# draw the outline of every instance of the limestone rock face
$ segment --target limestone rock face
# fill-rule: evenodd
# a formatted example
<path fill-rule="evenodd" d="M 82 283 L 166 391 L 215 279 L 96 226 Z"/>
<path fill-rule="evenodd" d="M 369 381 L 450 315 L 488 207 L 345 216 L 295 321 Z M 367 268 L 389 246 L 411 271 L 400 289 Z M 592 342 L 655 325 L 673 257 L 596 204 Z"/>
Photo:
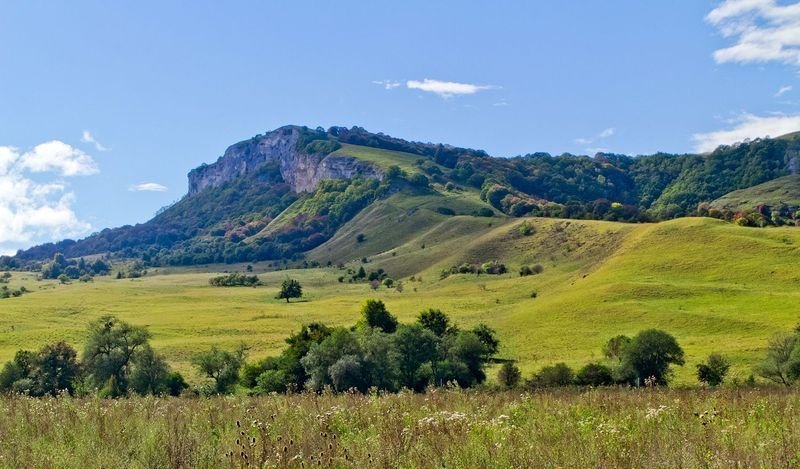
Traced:
<path fill-rule="evenodd" d="M 231 145 L 214 164 L 200 166 L 189 173 L 189 196 L 209 188 L 219 186 L 238 177 L 253 173 L 267 163 L 277 162 L 283 179 L 297 192 L 312 192 L 321 180 L 334 179 L 348 179 L 358 175 L 382 179 L 383 173 L 378 167 L 353 157 L 341 154 L 308 154 L 297 149 L 297 143 L 300 136 L 300 128 L 287 126 L 257 137 Z"/>

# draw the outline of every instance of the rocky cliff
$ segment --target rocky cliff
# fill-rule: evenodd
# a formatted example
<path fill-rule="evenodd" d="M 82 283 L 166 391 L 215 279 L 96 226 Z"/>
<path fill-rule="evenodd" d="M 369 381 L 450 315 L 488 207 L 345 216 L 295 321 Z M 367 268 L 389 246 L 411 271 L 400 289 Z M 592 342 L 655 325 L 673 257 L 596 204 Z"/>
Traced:
<path fill-rule="evenodd" d="M 384 176 L 380 169 L 371 164 L 343 154 L 331 154 L 309 153 L 298 147 L 302 129 L 294 126 L 286 126 L 261 136 L 237 143 L 229 147 L 222 156 L 213 164 L 200 166 L 189 173 L 189 196 L 209 188 L 219 186 L 240 176 L 256 172 L 259 168 L 272 161 L 279 165 L 282 178 L 297 192 L 312 192 L 321 180 L 332 179 L 348 179 L 358 175 L 380 179 Z"/>

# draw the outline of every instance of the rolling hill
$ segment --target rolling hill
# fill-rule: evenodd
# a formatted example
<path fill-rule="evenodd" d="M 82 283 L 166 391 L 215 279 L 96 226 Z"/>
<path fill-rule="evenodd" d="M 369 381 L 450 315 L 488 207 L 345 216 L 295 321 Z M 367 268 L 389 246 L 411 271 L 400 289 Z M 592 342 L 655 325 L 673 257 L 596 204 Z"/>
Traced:
<path fill-rule="evenodd" d="M 408 199 L 397 193 L 347 222 L 334 237 L 308 254 L 323 266 L 276 271 L 267 263 L 252 264 L 267 286 L 256 288 L 215 288 L 207 280 L 222 270 L 244 270 L 243 264 L 152 268 L 145 278 L 117 280 L 100 276 L 94 282 L 63 285 L 51 280 L 35 281 L 35 274 L 13 273 L 12 286 L 25 285 L 32 293 L 0 302 L 0 360 L 10 359 L 15 351 L 65 339 L 80 346 L 87 321 L 108 313 L 151 329 L 154 346 L 191 379 L 190 356 L 214 344 L 231 348 L 244 341 L 255 358 L 278 352 L 288 334 L 310 320 L 345 326 L 356 322 L 360 304 L 367 298 L 381 298 L 402 321 L 411 321 L 423 308 L 439 307 L 465 327 L 482 321 L 497 329 L 502 344 L 500 357 L 518 360 L 525 373 L 561 360 L 573 366 L 600 359 L 600 347 L 610 336 L 655 327 L 672 332 L 687 351 L 687 366 L 677 370 L 678 383 L 693 382 L 694 366 L 714 350 L 728 355 L 733 363 L 732 376 L 744 379 L 761 356 L 771 333 L 792 328 L 800 319 L 796 306 L 800 297 L 800 232 L 792 228 L 753 229 L 705 218 L 686 218 L 655 224 L 636 224 L 581 220 L 489 218 L 440 215 L 425 209 L 406 206 Z M 367 283 L 340 282 L 338 278 L 363 265 L 368 270 L 382 269 L 405 285 L 402 292 L 382 287 L 374 292 Z M 454 274 L 441 279 L 441 272 L 456 264 L 491 261 L 505 262 L 510 272 L 502 275 Z M 306 300 L 289 304 L 273 298 L 286 275 L 300 280 L 308 294 Z M 542 264 L 543 273 L 522 278 L 517 272 L 522 265 Z M 392 228 L 414 222 L 415 229 L 399 230 L 394 243 L 388 242 Z M 350 234 L 363 231 L 366 240 L 359 244 Z M 518 227 L 529 223 L 526 237 Z"/>
<path fill-rule="evenodd" d="M 786 206 L 793 207 L 796 211 L 800 206 L 800 175 L 791 175 L 775 179 L 762 184 L 731 192 L 711 202 L 710 207 L 722 210 L 739 211 L 752 210 L 761 205 L 773 207 Z"/>

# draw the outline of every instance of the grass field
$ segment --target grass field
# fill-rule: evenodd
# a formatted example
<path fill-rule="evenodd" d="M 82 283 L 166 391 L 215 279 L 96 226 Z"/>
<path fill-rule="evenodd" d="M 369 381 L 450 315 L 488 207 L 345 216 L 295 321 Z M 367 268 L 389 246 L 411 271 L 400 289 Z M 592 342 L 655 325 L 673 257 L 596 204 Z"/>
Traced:
<path fill-rule="evenodd" d="M 247 398 L 178 399 L 134 398 L 119 400 L 0 397 L 0 466 L 34 468 L 109 467 L 144 468 L 291 467 L 481 467 L 606 468 L 798 467 L 800 460 L 800 395 L 782 390 L 732 390 L 714 391 L 607 389 L 581 392 L 568 390 L 536 394 L 465 392 L 440 389 L 426 394 L 402 393 L 388 396 L 309 394 Z"/>
<path fill-rule="evenodd" d="M 778 178 L 759 185 L 729 193 L 711 203 L 711 207 L 726 210 L 738 211 L 751 210 L 762 204 L 775 207 L 782 205 L 800 207 L 800 176 L 795 175 Z"/>
<path fill-rule="evenodd" d="M 254 359 L 275 353 L 283 347 L 283 339 L 305 322 L 320 321 L 339 326 L 356 323 L 360 304 L 367 298 L 380 298 L 402 321 L 411 322 L 423 308 L 440 307 L 464 327 L 483 321 L 497 330 L 501 343 L 500 357 L 518 360 L 526 376 L 542 366 L 563 360 L 574 367 L 600 358 L 600 347 L 611 336 L 657 326 L 675 335 L 687 353 L 687 366 L 677 369 L 676 383 L 694 383 L 694 366 L 714 350 L 728 355 L 733 364 L 731 376 L 745 379 L 763 354 L 769 335 L 800 323 L 800 232 L 790 228 L 752 229 L 709 219 L 682 219 L 659 224 L 637 225 L 606 222 L 545 219 L 529 219 L 536 233 L 521 237 L 516 227 L 523 220 L 502 218 L 445 217 L 423 207 L 409 211 L 400 200 L 388 210 L 365 210 L 334 238 L 308 256 L 325 264 L 328 260 L 358 269 L 362 255 L 369 258 L 366 270 L 385 268 L 393 278 L 404 281 L 404 292 L 382 288 L 374 293 L 367 284 L 338 283 L 337 278 L 346 273 L 336 267 L 259 273 L 266 285 L 258 288 L 218 288 L 209 286 L 207 279 L 224 270 L 244 270 L 242 265 L 154 269 L 142 279 L 97 278 L 94 283 L 61 285 L 54 281 L 36 281 L 31 274 L 14 273 L 10 287 L 25 285 L 32 293 L 0 301 L 0 361 L 9 360 L 18 348 L 32 349 L 53 341 L 66 340 L 81 348 L 87 322 L 105 313 L 151 329 L 154 346 L 191 381 L 199 380 L 189 364 L 193 354 L 214 345 L 231 348 L 244 341 Z M 460 262 L 481 262 L 495 259 L 508 263 L 511 273 L 500 276 L 455 275 L 440 281 L 439 271 Z M 286 275 L 299 279 L 308 297 L 290 304 L 273 298 Z M 543 274 L 521 278 L 516 273 L 521 264 L 543 264 Z M 356 232 L 366 233 L 365 243 L 355 242 Z M 255 264 L 256 273 L 268 270 L 267 264 Z M 413 230 L 402 223 L 414 223 Z"/>

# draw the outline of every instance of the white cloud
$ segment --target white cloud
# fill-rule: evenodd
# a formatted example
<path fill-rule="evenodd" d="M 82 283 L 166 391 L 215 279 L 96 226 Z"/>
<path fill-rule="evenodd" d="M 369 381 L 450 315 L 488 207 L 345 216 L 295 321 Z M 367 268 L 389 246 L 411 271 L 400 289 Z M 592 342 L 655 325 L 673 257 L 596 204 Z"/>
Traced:
<path fill-rule="evenodd" d="M 697 152 L 707 152 L 712 151 L 720 145 L 728 145 L 748 139 L 761 138 L 769 136 L 775 137 L 794 132 L 800 130 L 800 115 L 778 115 L 762 117 L 749 114 L 744 114 L 730 122 L 732 128 L 711 132 L 694 134 L 692 138 Z"/>
<path fill-rule="evenodd" d="M 710 12 L 706 17 L 706 21 L 717 27 L 724 37 L 734 39 L 735 43 L 731 46 L 714 51 L 714 58 L 717 63 L 733 62 L 738 63 L 769 62 L 773 61 L 800 66 L 800 3 L 785 5 L 778 5 L 775 0 L 725 0 Z"/>
<path fill-rule="evenodd" d="M 423 81 L 413 80 L 409 80 L 405 83 L 408 89 L 415 89 L 436 94 L 442 97 L 447 98 L 459 95 L 471 95 L 483 90 L 496 89 L 496 86 L 488 85 L 478 85 L 465 83 L 442 81 L 425 78 Z"/>
<path fill-rule="evenodd" d="M 387 90 L 391 90 L 397 88 L 401 86 L 401 83 L 397 81 L 389 80 L 375 80 L 371 83 L 382 86 Z"/>
<path fill-rule="evenodd" d="M 166 186 L 156 183 L 148 182 L 150 183 L 144 183 L 133 185 L 129 187 L 129 191 L 142 191 L 159 192 L 163 192 L 169 190 Z"/>
<path fill-rule="evenodd" d="M 6 146 L 0 147 L 0 251 L 7 252 L 12 251 L 11 246 L 27 244 L 35 240 L 56 240 L 88 233 L 91 228 L 89 224 L 78 219 L 72 208 L 74 201 L 74 194 L 68 190 L 66 183 L 60 180 L 40 182 L 27 177 L 26 173 L 56 172 L 59 176 L 64 177 L 93 174 L 97 172 L 97 167 L 91 157 L 62 142 L 52 141 L 37 146 L 28 152 L 22 153 L 16 148 Z"/>
<path fill-rule="evenodd" d="M 779 97 L 788 92 L 792 90 L 794 88 L 790 85 L 784 85 L 786 86 L 781 86 L 774 96 Z"/>
<path fill-rule="evenodd" d="M 99 172 L 93 159 L 82 151 L 60 141 L 50 141 L 36 146 L 30 151 L 25 153 L 19 158 L 18 165 L 22 169 L 37 173 L 57 170 L 64 176 L 90 175 Z"/>
<path fill-rule="evenodd" d="M 601 133 L 597 136 L 600 138 L 607 138 L 614 135 L 614 134 L 616 130 L 615 128 L 607 128 L 600 132 Z"/>
<path fill-rule="evenodd" d="M 104 151 L 108 151 L 109 149 L 96 140 L 89 130 L 83 130 L 81 140 L 82 142 L 94 144 L 97 150 L 102 152 Z"/>
<path fill-rule="evenodd" d="M 614 135 L 617 129 L 610 127 L 599 132 L 596 136 L 587 138 L 581 137 L 574 139 L 575 143 L 579 145 L 589 145 L 595 142 L 595 141 L 608 138 Z M 594 149 L 587 148 L 586 151 L 592 150 Z M 607 149 L 603 149 L 601 150 L 607 151 Z"/>

